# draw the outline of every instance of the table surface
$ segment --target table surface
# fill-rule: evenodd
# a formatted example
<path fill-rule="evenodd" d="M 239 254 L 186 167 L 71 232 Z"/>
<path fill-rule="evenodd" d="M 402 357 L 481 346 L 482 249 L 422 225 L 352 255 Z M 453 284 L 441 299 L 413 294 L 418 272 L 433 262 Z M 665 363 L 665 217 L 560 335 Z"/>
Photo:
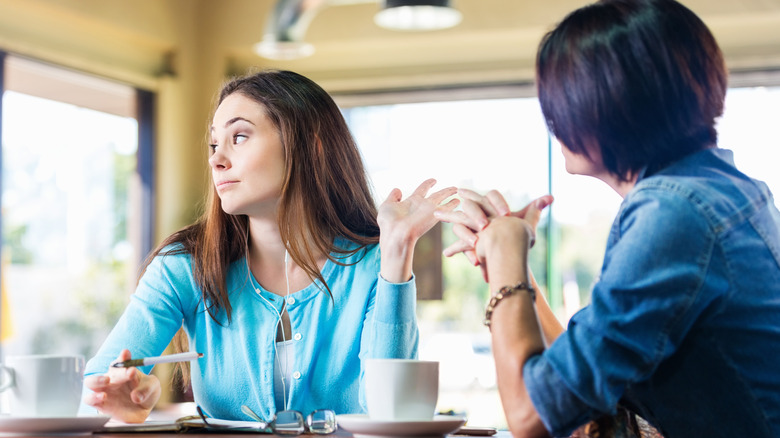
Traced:
<path fill-rule="evenodd" d="M 221 433 L 204 433 L 200 432 L 190 433 L 164 432 L 126 432 L 122 433 L 114 432 L 107 432 L 82 435 L 68 435 L 52 433 L 46 434 L 23 435 L 13 434 L 14 437 L 28 436 L 45 437 L 80 436 L 99 438 L 128 438 L 134 436 L 140 438 L 168 438 L 186 435 L 193 435 L 206 438 L 211 437 L 237 438 L 244 436 L 261 436 L 265 438 L 290 438 L 289 434 L 286 436 L 263 433 L 235 432 Z M 345 430 L 340 429 L 336 432 L 328 435 L 315 435 L 307 434 L 301 435 L 301 437 L 328 438 L 326 437 L 339 438 L 351 438 L 354 436 Z M 492 438 L 511 438 L 509 431 L 503 430 L 497 432 Z M 448 438 L 459 438 L 466 437 L 466 435 L 448 435 Z M 423 437 L 406 436 L 398 438 L 430 438 L 429 436 Z M 0 436 L 5 435 L 0 430 Z"/>
<path fill-rule="evenodd" d="M 290 438 L 290 436 L 285 436 L 266 434 L 259 434 L 243 432 L 221 433 L 203 433 L 199 432 L 190 434 L 186 433 L 166 432 L 127 432 L 125 433 L 99 433 L 83 435 L 34 434 L 29 436 L 42 437 L 48 437 L 79 436 L 99 438 L 128 438 L 134 436 L 140 438 L 164 438 L 179 437 L 187 435 L 192 435 L 206 438 L 210 437 L 215 438 L 236 438 L 244 436 L 261 436 L 265 438 Z M 309 434 L 301 435 L 301 437 L 306 437 L 325 438 L 329 437 L 338 438 L 351 438 L 354 436 L 345 430 L 340 430 L 332 434 L 326 435 L 313 435 Z M 497 432 L 492 438 L 511 438 L 511 434 L 507 431 L 502 430 Z M 465 437 L 465 435 L 448 435 L 448 437 L 455 438 Z M 418 437 L 409 436 L 400 438 L 431 438 L 429 437 Z M 14 437 L 28 436 L 28 435 L 19 435 L 13 434 Z M 3 436 L 2 430 L 0 436 Z"/>

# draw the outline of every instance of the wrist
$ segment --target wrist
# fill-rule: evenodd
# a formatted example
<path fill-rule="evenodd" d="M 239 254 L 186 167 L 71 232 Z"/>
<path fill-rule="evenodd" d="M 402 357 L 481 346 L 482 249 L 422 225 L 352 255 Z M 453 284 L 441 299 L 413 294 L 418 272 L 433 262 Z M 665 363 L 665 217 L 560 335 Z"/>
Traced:
<path fill-rule="evenodd" d="M 483 323 L 491 330 L 492 316 L 497 306 L 504 300 L 510 297 L 525 293 L 528 296 L 532 303 L 534 303 L 536 298 L 536 290 L 529 284 L 525 282 L 520 282 L 514 285 L 508 285 L 501 288 L 493 294 L 486 307 L 485 316 Z"/>
<path fill-rule="evenodd" d="M 496 248 L 502 248 L 508 246 L 513 247 L 526 253 L 530 247 L 530 243 L 533 239 L 532 231 L 520 220 L 513 217 L 500 217 L 494 219 L 489 226 L 479 233 L 479 243 L 484 245 L 486 254 Z"/>
<path fill-rule="evenodd" d="M 384 236 L 380 235 L 380 240 L 379 244 L 381 257 L 380 268 L 380 273 L 385 280 L 392 283 L 403 283 L 411 280 L 414 248 L 416 242 L 403 237 Z"/>

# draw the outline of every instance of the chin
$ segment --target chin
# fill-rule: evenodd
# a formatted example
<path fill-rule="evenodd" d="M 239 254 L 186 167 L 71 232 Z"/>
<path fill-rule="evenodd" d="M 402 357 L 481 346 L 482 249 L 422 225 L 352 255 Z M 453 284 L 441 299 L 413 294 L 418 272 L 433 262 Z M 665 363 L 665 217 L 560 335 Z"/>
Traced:
<path fill-rule="evenodd" d="M 580 175 L 582 174 L 580 170 L 578 170 L 576 166 L 570 165 L 568 163 L 565 165 L 565 169 L 568 174 L 573 175 Z"/>
<path fill-rule="evenodd" d="M 236 206 L 228 204 L 227 204 L 223 202 L 221 204 L 221 208 L 223 212 L 229 215 L 237 215 L 242 214 L 241 209 Z"/>

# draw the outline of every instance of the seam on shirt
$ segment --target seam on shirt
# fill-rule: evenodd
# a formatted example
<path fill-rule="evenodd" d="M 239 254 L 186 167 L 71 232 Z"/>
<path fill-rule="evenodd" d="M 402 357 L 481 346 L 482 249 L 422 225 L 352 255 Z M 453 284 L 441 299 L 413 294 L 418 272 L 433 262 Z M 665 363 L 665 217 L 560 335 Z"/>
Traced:
<path fill-rule="evenodd" d="M 756 216 L 760 211 L 755 214 L 749 218 L 749 223 L 750 225 L 762 239 L 765 245 L 772 255 L 775 261 L 776 265 L 780 268 L 780 248 L 777 241 L 773 239 L 766 233 L 766 229 L 763 227 L 759 227 L 757 222 L 754 221 Z"/>
<path fill-rule="evenodd" d="M 662 190 L 678 193 L 690 201 L 707 220 L 715 233 L 720 234 L 735 226 L 750 220 L 768 201 L 766 194 L 757 186 L 755 181 L 750 180 L 751 185 L 755 188 L 757 193 L 747 194 L 737 184 L 732 187 L 737 190 L 745 202 L 741 208 L 728 211 L 728 215 L 724 217 L 716 212 L 714 207 L 703 198 L 690 185 L 682 184 L 662 174 L 650 177 L 637 184 L 635 193 L 639 193 L 645 188 L 650 189 L 654 187 Z"/>
<path fill-rule="evenodd" d="M 654 350 L 651 359 L 645 366 L 637 370 L 633 377 L 635 379 L 641 378 L 652 372 L 663 359 L 663 353 L 667 342 L 671 342 L 669 334 L 673 331 L 674 327 L 680 323 L 685 315 L 699 296 L 712 260 L 712 256 L 716 243 L 715 233 L 709 233 L 709 240 L 705 246 L 707 250 L 696 263 L 698 268 L 698 285 L 684 292 L 687 300 L 681 302 L 674 308 L 656 337 Z M 645 193 L 652 199 L 660 198 L 651 194 L 655 192 L 680 197 L 691 204 L 692 208 L 703 215 L 707 226 L 712 231 L 716 231 L 716 226 L 713 222 L 713 214 L 696 194 L 687 187 L 666 180 L 662 177 L 651 177 L 642 181 L 630 195 L 631 199 Z M 626 212 L 625 208 L 621 208 L 616 222 L 618 235 L 621 236 L 619 224 L 624 222 Z M 624 201 L 623 205 L 632 204 Z"/>

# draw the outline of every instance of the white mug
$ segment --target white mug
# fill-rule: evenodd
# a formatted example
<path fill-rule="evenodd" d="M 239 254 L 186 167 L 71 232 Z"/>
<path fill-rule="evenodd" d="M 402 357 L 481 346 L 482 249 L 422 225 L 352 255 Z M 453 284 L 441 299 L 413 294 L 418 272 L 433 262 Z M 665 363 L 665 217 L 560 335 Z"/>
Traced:
<path fill-rule="evenodd" d="M 0 391 L 10 391 L 9 403 L 11 415 L 17 417 L 76 417 L 81 400 L 85 359 L 79 355 L 28 355 L 26 356 L 8 356 L 4 365 L 0 365 Z"/>
<path fill-rule="evenodd" d="M 366 399 L 369 417 L 373 420 L 382 421 L 432 421 L 438 399 L 439 377 L 439 362 L 404 359 L 366 359 L 364 380 Z"/>

